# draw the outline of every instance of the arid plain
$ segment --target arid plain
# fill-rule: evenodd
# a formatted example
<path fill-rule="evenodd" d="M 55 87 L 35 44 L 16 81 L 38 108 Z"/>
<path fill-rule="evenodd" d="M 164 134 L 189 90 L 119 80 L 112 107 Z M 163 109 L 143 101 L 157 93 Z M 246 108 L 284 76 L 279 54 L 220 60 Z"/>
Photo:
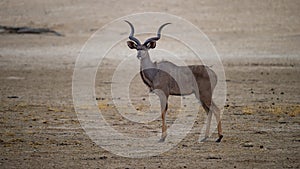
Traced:
<path fill-rule="evenodd" d="M 0 26 L 17 26 L 46 27 L 65 34 L 61 37 L 50 34 L 16 34 L 0 33 L 0 137 L 0 168 L 110 168 L 114 169 L 137 168 L 299 168 L 300 134 L 300 15 L 300 1 L 235 1 L 231 0 L 221 1 L 177 1 L 95 1 L 64 0 L 42 1 L 33 0 L 21 1 L 2 0 L 0 4 Z M 200 109 L 200 117 L 188 135 L 177 145 L 169 151 L 153 157 L 143 158 L 128 158 L 116 155 L 95 144 L 82 129 L 75 112 L 72 97 L 72 78 L 76 59 L 83 45 L 94 32 L 106 24 L 120 17 L 139 12 L 165 12 L 185 18 L 202 30 L 210 39 L 221 57 L 226 76 L 227 96 L 222 119 L 224 138 L 221 143 L 215 143 L 216 132 L 208 142 L 198 143 L 198 139 L 204 110 Z M 143 136 L 143 130 L 155 133 L 160 132 L 161 122 L 160 117 L 144 129 L 142 124 L 129 122 L 118 115 L 112 100 L 110 87 L 112 72 L 117 63 L 112 60 L 107 60 L 97 76 L 96 83 L 96 92 L 98 99 L 98 105 L 113 126 L 121 132 L 132 131 L 131 135 L 135 134 Z M 133 104 L 140 110 L 146 109 L 149 105 L 147 101 L 148 91 L 137 75 L 133 83 L 133 95 L 141 93 L 140 97 L 134 97 Z M 170 105 L 168 127 L 176 118 L 176 98 Z M 124 24 L 124 32 L 128 34 L 128 26 Z"/>

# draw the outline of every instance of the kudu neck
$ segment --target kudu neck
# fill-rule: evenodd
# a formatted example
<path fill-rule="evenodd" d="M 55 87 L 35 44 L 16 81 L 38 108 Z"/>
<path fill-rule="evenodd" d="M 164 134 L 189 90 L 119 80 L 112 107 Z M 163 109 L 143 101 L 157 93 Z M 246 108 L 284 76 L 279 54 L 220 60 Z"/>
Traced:
<path fill-rule="evenodd" d="M 155 63 L 153 63 L 149 55 L 148 51 L 147 51 L 143 53 L 143 57 L 141 57 L 140 63 L 141 69 L 145 69 L 154 68 L 156 67 Z"/>

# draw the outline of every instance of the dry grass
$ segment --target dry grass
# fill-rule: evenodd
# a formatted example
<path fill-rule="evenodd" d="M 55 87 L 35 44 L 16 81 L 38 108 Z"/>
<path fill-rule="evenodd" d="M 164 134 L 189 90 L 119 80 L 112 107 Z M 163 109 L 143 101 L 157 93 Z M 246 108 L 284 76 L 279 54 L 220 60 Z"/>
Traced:
<path fill-rule="evenodd" d="M 262 112 L 265 113 L 272 114 L 278 116 L 287 115 L 291 117 L 296 117 L 300 115 L 300 106 L 298 105 L 274 105 L 270 106 L 262 106 Z M 251 105 L 249 106 L 243 106 L 242 109 L 242 113 L 246 115 L 252 115 L 256 113 L 258 113 L 257 108 L 257 106 Z"/>

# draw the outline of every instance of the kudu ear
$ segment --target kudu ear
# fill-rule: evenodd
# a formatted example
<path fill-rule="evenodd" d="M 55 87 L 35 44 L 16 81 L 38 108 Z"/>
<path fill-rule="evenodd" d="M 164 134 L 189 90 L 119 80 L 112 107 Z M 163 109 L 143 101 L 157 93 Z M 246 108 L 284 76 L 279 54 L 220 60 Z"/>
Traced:
<path fill-rule="evenodd" d="M 147 48 L 151 49 L 150 48 L 152 49 L 156 47 L 156 41 L 151 41 L 147 44 Z"/>
<path fill-rule="evenodd" d="M 137 49 L 137 45 L 132 41 L 127 41 L 127 44 L 130 49 Z"/>

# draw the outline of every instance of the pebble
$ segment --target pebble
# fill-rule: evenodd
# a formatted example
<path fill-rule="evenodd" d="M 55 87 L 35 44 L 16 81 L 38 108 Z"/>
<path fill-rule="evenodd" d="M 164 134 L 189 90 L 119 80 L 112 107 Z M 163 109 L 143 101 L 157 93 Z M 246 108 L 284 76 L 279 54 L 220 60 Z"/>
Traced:
<path fill-rule="evenodd" d="M 205 159 L 223 159 L 221 157 L 215 156 L 209 156 Z"/>
<path fill-rule="evenodd" d="M 107 159 L 109 157 L 105 156 L 101 156 L 103 157 L 99 157 L 99 159 Z"/>
<path fill-rule="evenodd" d="M 251 142 L 246 142 L 241 145 L 244 147 L 254 147 L 253 143 Z"/>
<path fill-rule="evenodd" d="M 277 122 L 281 124 L 288 123 L 288 121 L 284 118 L 282 117 L 278 119 Z"/>
<path fill-rule="evenodd" d="M 20 98 L 17 96 L 8 96 L 7 98 L 11 99 L 16 98 Z"/>

